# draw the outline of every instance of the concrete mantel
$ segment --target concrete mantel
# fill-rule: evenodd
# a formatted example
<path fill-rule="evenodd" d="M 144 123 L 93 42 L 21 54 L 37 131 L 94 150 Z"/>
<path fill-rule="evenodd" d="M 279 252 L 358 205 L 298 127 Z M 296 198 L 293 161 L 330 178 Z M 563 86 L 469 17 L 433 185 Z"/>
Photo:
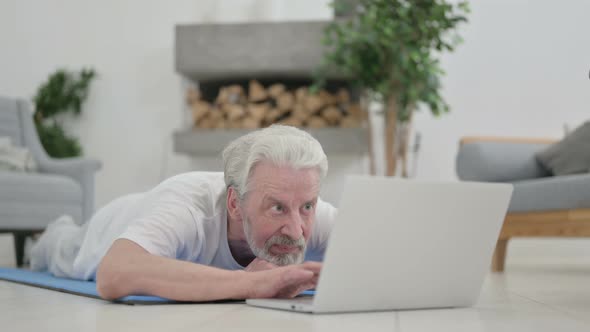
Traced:
<path fill-rule="evenodd" d="M 188 155 L 193 157 L 198 156 L 203 157 L 219 155 L 225 146 L 234 139 L 249 132 L 250 131 L 245 129 L 215 130 L 187 129 L 174 132 L 174 151 L 183 154 Z M 368 131 L 364 128 L 326 128 L 322 129 L 310 129 L 306 130 L 320 142 L 326 154 L 351 154 L 366 155 L 368 152 Z"/>
<path fill-rule="evenodd" d="M 221 24 L 199 24 L 177 25 L 175 36 L 176 59 L 175 64 L 177 72 L 196 81 L 202 82 L 243 78 L 270 79 L 310 78 L 322 60 L 324 51 L 322 43 L 325 28 L 331 21 L 294 21 L 292 22 L 233 23 Z M 333 79 L 345 79 L 341 74 L 333 73 L 328 76 Z"/>

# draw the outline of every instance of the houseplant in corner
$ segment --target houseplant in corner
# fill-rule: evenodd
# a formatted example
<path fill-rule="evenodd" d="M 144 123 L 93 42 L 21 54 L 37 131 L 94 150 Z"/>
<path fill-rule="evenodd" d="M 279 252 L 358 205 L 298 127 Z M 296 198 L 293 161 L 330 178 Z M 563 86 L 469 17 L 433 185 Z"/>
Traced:
<path fill-rule="evenodd" d="M 318 71 L 316 82 L 320 87 L 329 71 L 336 70 L 346 75 L 355 86 L 360 89 L 362 98 L 367 101 L 376 101 L 383 105 L 385 124 L 385 142 L 386 175 L 395 176 L 398 159 L 402 161 L 402 176 L 407 176 L 405 164 L 408 142 L 409 127 L 414 111 L 423 104 L 436 116 L 448 112 L 449 108 L 440 93 L 440 79 L 443 74 L 438 57 L 442 52 L 451 52 L 461 40 L 455 30 L 459 24 L 467 21 L 466 16 L 469 10 L 467 2 L 452 3 L 442 0 L 421 0 L 417 1 L 397 0 L 358 0 L 352 14 L 348 18 L 334 21 L 325 30 L 324 43 L 326 47 L 324 61 Z"/>
<path fill-rule="evenodd" d="M 52 157 L 59 158 L 73 157 L 82 155 L 82 149 L 77 139 L 68 136 L 65 132 L 62 125 L 59 121 L 57 116 L 60 114 L 71 113 L 77 115 L 81 113 L 83 103 L 87 97 L 90 84 L 96 75 L 94 69 L 83 69 L 78 73 L 71 72 L 61 69 L 50 75 L 47 81 L 40 86 L 33 100 L 35 107 L 34 120 L 39 137 L 42 144 L 47 153 Z"/>

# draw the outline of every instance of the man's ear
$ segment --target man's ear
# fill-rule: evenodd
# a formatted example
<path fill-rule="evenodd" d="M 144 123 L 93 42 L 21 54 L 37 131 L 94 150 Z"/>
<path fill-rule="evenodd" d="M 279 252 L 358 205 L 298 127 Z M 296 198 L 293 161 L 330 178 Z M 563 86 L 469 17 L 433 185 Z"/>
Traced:
<path fill-rule="evenodd" d="M 227 207 L 230 218 L 239 222 L 243 221 L 242 220 L 241 212 L 240 207 L 240 200 L 239 195 L 237 191 L 234 187 L 230 186 L 227 191 Z"/>

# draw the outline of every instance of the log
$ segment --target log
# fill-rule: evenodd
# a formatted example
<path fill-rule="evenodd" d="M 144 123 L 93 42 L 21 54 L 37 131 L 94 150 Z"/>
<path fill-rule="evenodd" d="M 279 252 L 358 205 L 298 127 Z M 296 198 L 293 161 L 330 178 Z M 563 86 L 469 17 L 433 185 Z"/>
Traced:
<path fill-rule="evenodd" d="M 221 105 L 228 103 L 229 95 L 229 91 L 227 88 L 223 87 L 219 89 L 219 91 L 215 101 L 216 104 Z"/>
<path fill-rule="evenodd" d="M 337 107 L 333 106 L 329 106 L 329 107 L 325 109 L 321 112 L 322 116 L 327 122 L 330 125 L 334 125 L 338 124 L 338 123 L 343 116 L 343 113 Z"/>
<path fill-rule="evenodd" d="M 253 102 L 257 102 L 262 101 L 268 98 L 268 94 L 266 90 L 259 82 L 255 80 L 251 80 L 249 84 L 249 101 Z"/>
<path fill-rule="evenodd" d="M 300 104 L 295 104 L 295 105 L 292 112 L 292 116 L 297 119 L 303 122 L 308 118 L 309 118 L 310 114 L 304 106 Z"/>
<path fill-rule="evenodd" d="M 300 120 L 292 116 L 278 122 L 281 124 L 295 127 L 300 127 L 303 125 L 303 121 Z"/>
<path fill-rule="evenodd" d="M 338 103 L 338 101 L 337 97 L 331 94 L 327 91 L 326 90 L 322 90 L 319 92 L 319 96 L 324 106 L 329 106 L 334 105 Z"/>
<path fill-rule="evenodd" d="M 304 101 L 304 107 L 308 110 L 309 114 L 314 114 L 316 113 L 324 106 L 321 99 L 318 94 L 311 94 L 306 97 Z"/>
<path fill-rule="evenodd" d="M 350 104 L 346 109 L 349 115 L 359 120 L 365 120 L 367 115 L 365 111 L 364 113 L 360 105 L 355 103 L 356 104 Z"/>
<path fill-rule="evenodd" d="M 245 99 L 244 90 L 241 85 L 231 85 L 226 88 L 226 90 L 228 94 L 227 102 L 234 104 L 242 103 Z"/>
<path fill-rule="evenodd" d="M 284 112 L 286 112 L 293 109 L 293 107 L 295 103 L 295 99 L 293 93 L 289 92 L 283 92 L 277 99 L 277 105 L 278 109 Z"/>
<path fill-rule="evenodd" d="M 202 119 L 197 123 L 197 127 L 204 129 L 213 129 L 215 125 L 215 123 L 210 117 L 206 117 Z"/>
<path fill-rule="evenodd" d="M 228 120 L 233 121 L 240 119 L 246 114 L 244 107 L 241 105 L 233 104 L 229 104 L 231 105 L 225 105 L 227 112 L 227 116 Z"/>
<path fill-rule="evenodd" d="M 273 108 L 265 115 L 264 122 L 269 125 L 276 122 L 276 121 L 282 114 L 283 113 L 279 110 L 275 108 Z"/>
<path fill-rule="evenodd" d="M 260 127 L 261 120 L 250 117 L 247 117 L 242 120 L 242 128 L 251 129 L 255 129 Z"/>
<path fill-rule="evenodd" d="M 295 98 L 297 103 L 304 104 L 304 102 L 308 95 L 308 88 L 306 87 L 301 87 L 295 90 Z"/>
<path fill-rule="evenodd" d="M 327 124 L 326 120 L 319 116 L 311 116 L 306 122 L 307 126 L 310 128 L 323 128 L 327 127 L 328 124 Z"/>
<path fill-rule="evenodd" d="M 222 110 L 216 107 L 212 107 L 209 112 L 209 117 L 215 121 L 217 121 L 224 122 L 224 114 Z"/>
<path fill-rule="evenodd" d="M 210 112 L 211 106 L 208 102 L 204 101 L 197 101 L 197 102 L 191 105 L 192 110 L 193 122 L 195 124 L 197 123 L 203 118 Z"/>
<path fill-rule="evenodd" d="M 232 108 L 232 104 L 226 103 L 222 104 L 215 104 L 216 107 L 220 109 L 223 114 L 227 117 L 227 115 L 230 111 Z"/>
<path fill-rule="evenodd" d="M 336 99 L 337 97 L 337 102 L 342 104 L 346 104 L 350 102 L 350 94 L 348 90 L 343 88 L 342 88 L 337 92 Z"/>
<path fill-rule="evenodd" d="M 248 110 L 249 116 L 260 121 L 264 119 L 268 112 L 270 111 L 271 107 L 270 103 L 264 103 L 262 104 L 249 104 L 248 106 Z"/>
<path fill-rule="evenodd" d="M 193 87 L 187 88 L 186 101 L 189 106 L 197 102 L 200 98 L 200 91 L 197 89 Z"/>
<path fill-rule="evenodd" d="M 356 118 L 350 115 L 343 117 L 340 121 L 339 125 L 343 128 L 355 128 L 360 126 L 360 121 Z"/>
<path fill-rule="evenodd" d="M 208 119 L 210 122 L 210 127 L 213 129 L 218 127 L 220 123 L 224 123 L 226 121 L 222 118 L 215 118 L 210 115 L 208 118 Z"/>
<path fill-rule="evenodd" d="M 236 120 L 234 121 L 230 121 L 226 122 L 226 125 L 228 129 L 237 129 L 242 128 L 242 121 L 240 120 Z"/>
<path fill-rule="evenodd" d="M 278 99 L 278 97 L 286 91 L 286 89 L 285 85 L 281 84 L 272 84 L 268 89 L 268 94 L 273 98 Z"/>
<path fill-rule="evenodd" d="M 227 122 L 223 119 L 220 120 L 222 121 L 218 121 L 215 126 L 214 129 L 226 129 L 227 127 Z"/>

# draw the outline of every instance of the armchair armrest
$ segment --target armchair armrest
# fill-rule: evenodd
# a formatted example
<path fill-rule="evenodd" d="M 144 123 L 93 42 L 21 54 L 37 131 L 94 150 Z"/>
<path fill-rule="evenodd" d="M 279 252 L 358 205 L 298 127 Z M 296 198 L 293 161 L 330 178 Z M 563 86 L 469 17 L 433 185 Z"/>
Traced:
<path fill-rule="evenodd" d="M 456 161 L 456 169 L 458 177 L 462 180 L 473 181 L 507 182 L 544 177 L 551 174 L 536 161 L 535 154 L 557 140 L 546 138 L 513 138 L 491 137 L 465 137 L 460 140 L 460 146 Z"/>
<path fill-rule="evenodd" d="M 42 172 L 52 173 L 75 177 L 81 174 L 88 173 L 94 173 L 99 170 L 102 166 L 101 162 L 97 160 L 79 157 L 72 158 L 56 159 L 55 158 L 39 159 L 39 167 Z"/>
<path fill-rule="evenodd" d="M 82 223 L 87 221 L 91 216 L 94 210 L 94 175 L 103 165 L 97 160 L 78 157 L 74 158 L 56 159 L 48 157 L 46 158 L 38 158 L 39 170 L 44 173 L 57 174 L 69 177 L 73 179 L 81 185 L 83 197 Z"/>

